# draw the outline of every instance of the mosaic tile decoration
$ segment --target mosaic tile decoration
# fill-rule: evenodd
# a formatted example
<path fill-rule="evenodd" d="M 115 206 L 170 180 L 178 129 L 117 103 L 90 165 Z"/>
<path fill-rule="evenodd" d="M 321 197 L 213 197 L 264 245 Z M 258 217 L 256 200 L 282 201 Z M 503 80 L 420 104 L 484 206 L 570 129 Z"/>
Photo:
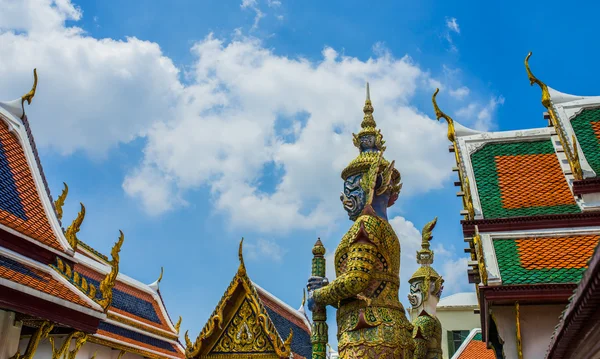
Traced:
<path fill-rule="evenodd" d="M 0 120 L 0 182 L 0 223 L 51 247 L 62 251 L 63 249 L 52 229 L 43 206 L 23 149 L 15 136 L 9 132 L 6 124 Z"/>
<path fill-rule="evenodd" d="M 600 108 L 596 108 L 592 109 L 585 109 L 571 120 L 571 124 L 574 130 L 577 140 L 580 145 L 584 155 L 587 161 L 597 175 L 600 175 Z"/>
<path fill-rule="evenodd" d="M 571 283 L 578 283 L 587 267 L 587 263 L 599 241 L 600 235 L 580 235 L 578 236 L 525 238 L 521 239 L 494 239 L 493 242 L 499 267 L 503 285 L 526 284 Z"/>
<path fill-rule="evenodd" d="M 146 324 L 166 330 L 171 331 L 168 327 L 164 318 L 159 314 L 161 311 L 154 298 L 149 294 L 118 281 L 113 289 L 113 298 L 110 310 L 115 312 L 132 318 L 140 321 Z M 74 269 L 91 284 L 95 285 L 98 289 L 100 282 L 104 277 L 84 266 L 77 264 Z M 99 290 L 96 294 L 99 299 L 101 295 Z"/>
<path fill-rule="evenodd" d="M 484 218 L 500 218 L 554 214 L 575 213 L 581 212 L 568 185 L 550 139 L 538 141 L 502 143 L 489 143 L 471 155 L 472 163 Z"/>
<path fill-rule="evenodd" d="M 18 283 L 58 298 L 89 308 L 92 308 L 88 303 L 72 290 L 65 285 L 55 279 L 49 274 L 27 265 L 14 260 L 5 256 L 0 255 L 0 277 L 7 279 L 13 282 Z"/>
<path fill-rule="evenodd" d="M 162 353 L 176 356 L 180 356 L 181 353 L 176 349 L 174 345 L 166 341 L 156 338 L 134 331 L 106 322 L 101 322 L 98 328 L 98 334 L 115 339 L 151 350 Z"/>

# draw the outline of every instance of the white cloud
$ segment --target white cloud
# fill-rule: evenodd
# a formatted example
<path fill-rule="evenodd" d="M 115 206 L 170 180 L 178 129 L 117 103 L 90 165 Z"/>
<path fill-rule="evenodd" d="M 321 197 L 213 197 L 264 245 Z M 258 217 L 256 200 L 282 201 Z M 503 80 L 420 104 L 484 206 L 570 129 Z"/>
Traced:
<path fill-rule="evenodd" d="M 258 5 L 257 0 L 242 0 L 241 8 L 244 9 L 250 8 L 251 9 L 255 12 L 255 15 L 253 24 L 250 30 L 254 30 L 258 29 L 259 23 L 261 19 L 265 17 L 265 13 L 260 9 Z"/>
<path fill-rule="evenodd" d="M 447 16 L 446 21 L 446 28 L 444 34 L 443 32 L 443 37 L 445 38 L 449 45 L 450 46 L 449 50 L 452 52 L 458 52 L 458 49 L 454 43 L 451 32 L 452 33 L 453 32 L 457 34 L 460 34 L 460 30 L 459 25 L 456 18 L 448 18 Z"/>
<path fill-rule="evenodd" d="M 178 188 L 187 189 L 207 184 L 216 195 L 216 207 L 230 215 L 236 224 L 268 231 L 325 226 L 341 213 L 336 194 L 340 186 L 339 173 L 357 153 L 352 145 L 350 132 L 358 130 L 362 114 L 365 79 L 370 78 L 376 117 L 388 142 L 387 157 L 397 160 L 397 167 L 402 171 L 408 192 L 420 192 L 439 185 L 447 176 L 444 131 L 440 125 L 414 110 L 408 102 L 424 74 L 408 58 L 396 59 L 388 54 L 364 62 L 351 57 L 340 57 L 334 49 L 326 48 L 323 52 L 323 60 L 315 63 L 278 56 L 263 48 L 260 42 L 248 38 L 227 44 L 210 36 L 193 47 L 193 52 L 198 58 L 194 73 L 196 85 L 186 89 L 187 104 L 176 121 L 156 126 L 148 132 L 148 142 L 142 167 L 151 166 L 172 176 Z M 260 181 L 264 165 L 270 163 L 277 165 L 284 173 L 271 191 L 260 192 L 255 184 Z M 282 136 L 291 121 L 278 121 L 280 117 L 292 118 L 299 113 L 308 113 L 308 118 L 292 141 Z"/>
<path fill-rule="evenodd" d="M 486 104 L 477 103 L 473 102 L 457 110 L 456 115 L 459 122 L 463 120 L 469 121 L 475 129 L 487 131 L 493 128 L 492 117 L 498 106 L 504 104 L 505 100 L 503 96 L 495 96 L 490 98 Z"/>
<path fill-rule="evenodd" d="M 14 31 L 0 30 L 0 46 L 4 54 L 0 57 L 0 76 L 3 84 L 0 88 L 0 98 L 7 100 L 16 98 L 26 92 L 32 80 L 32 69 L 37 67 L 39 82 L 34 104 L 26 108 L 36 135 L 36 141 L 39 146 L 48 146 L 65 155 L 81 148 L 91 154 L 100 155 L 120 142 L 126 142 L 143 133 L 150 124 L 168 117 L 171 106 L 181 93 L 183 88 L 178 79 L 178 70 L 169 58 L 163 56 L 157 44 L 132 38 L 121 41 L 109 39 L 98 40 L 84 35 L 78 28 L 64 27 L 65 19 L 77 20 L 81 15 L 80 11 L 66 0 L 55 2 L 35 0 L 24 1 L 0 0 L 0 29 L 6 29 L 6 25 Z M 15 18 L 22 19 L 22 24 L 13 23 Z M 17 34 L 16 30 L 26 32 Z"/>
<path fill-rule="evenodd" d="M 470 90 L 469 88 L 465 86 L 461 86 L 461 87 L 455 89 L 451 89 L 449 92 L 449 94 L 453 97 L 457 99 L 463 99 L 470 94 Z"/>
<path fill-rule="evenodd" d="M 267 0 L 267 3 L 269 7 L 274 7 L 272 8 L 279 7 L 283 4 L 282 3 L 280 0 Z"/>
<path fill-rule="evenodd" d="M 417 111 L 410 103 L 418 87 L 429 88 L 434 81 L 408 57 L 396 58 L 387 50 L 380 48 L 375 57 L 365 61 L 341 55 L 331 48 L 324 48 L 322 60 L 315 61 L 276 55 L 255 39 L 245 37 L 240 33 L 229 43 L 208 35 L 191 50 L 196 59 L 184 85 L 179 80 L 179 72 L 170 59 L 164 56 L 157 44 L 132 38 L 122 41 L 91 38 L 76 28 L 64 26 L 65 19 L 76 19 L 82 15 L 70 2 L 30 1 L 19 2 L 0 0 L 0 6 L 15 16 L 53 20 L 42 26 L 31 19 L 18 35 L 12 30 L 0 32 L 0 42 L 4 55 L 0 59 L 0 76 L 7 85 L 0 88 L 0 98 L 14 98 L 26 92 L 26 88 L 15 93 L 15 88 L 31 83 L 31 69 L 37 66 L 40 80 L 34 105 L 27 108 L 39 145 L 67 154 L 80 150 L 98 156 L 120 143 L 142 136 L 147 140 L 139 166 L 129 171 L 123 183 L 124 192 L 140 201 L 149 214 L 156 215 L 185 205 L 187 191 L 206 186 L 212 191 L 215 209 L 231 218 L 232 225 L 266 232 L 331 226 L 332 220 L 343 215 L 337 196 L 341 183 L 339 173 L 358 153 L 351 143 L 351 133 L 359 129 L 364 98 L 364 82 L 370 79 L 376 118 L 387 142 L 386 158 L 395 159 L 405 184 L 403 196 L 438 188 L 450 174 L 445 126 Z M 278 168 L 282 175 L 264 189 L 263 169 L 268 165 Z M 2 11 L 0 24 L 10 24 Z"/>
<path fill-rule="evenodd" d="M 271 260 L 277 262 L 281 262 L 286 252 L 281 246 L 274 241 L 260 238 L 254 243 L 249 241 L 245 241 L 244 245 L 247 251 L 246 257 L 253 260 Z"/>
<path fill-rule="evenodd" d="M 449 30 L 458 34 L 460 34 L 460 30 L 459 25 L 456 18 L 452 17 L 453 18 L 446 18 L 446 25 Z"/>

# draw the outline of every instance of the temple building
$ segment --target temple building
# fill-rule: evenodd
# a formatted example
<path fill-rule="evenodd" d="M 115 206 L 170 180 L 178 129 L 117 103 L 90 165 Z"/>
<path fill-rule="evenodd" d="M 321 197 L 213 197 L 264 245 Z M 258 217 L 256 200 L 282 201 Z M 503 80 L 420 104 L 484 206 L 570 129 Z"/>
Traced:
<path fill-rule="evenodd" d="M 436 104 L 437 90 L 432 99 L 437 118 L 448 122 L 448 138 L 452 144 L 449 149 L 455 156 L 459 191 L 464 207 L 461 224 L 471 258 L 468 280 L 475 285 L 480 307 L 481 332 L 472 333 L 471 339 L 480 337 L 495 352 L 497 358 L 515 359 L 558 358 L 592 358 L 600 352 L 598 337 L 599 307 L 598 290 L 599 276 L 598 253 L 592 258 L 600 237 L 600 102 L 600 98 L 569 95 L 550 88 L 533 75 L 528 64 L 530 53 L 524 61 L 531 85 L 536 84 L 541 88 L 547 126 L 533 129 L 496 132 L 482 132 L 466 128 L 441 111 Z M 465 354 L 471 344 L 466 343 L 459 351 Z M 461 353 L 457 358 L 468 357 Z"/>
<path fill-rule="evenodd" d="M 184 349 L 177 339 L 181 318 L 176 324 L 171 320 L 162 301 L 159 288 L 160 278 L 149 286 L 119 272 L 119 253 L 124 242 L 124 234 L 120 233 L 109 256 L 99 253 L 80 240 L 77 235 L 85 215 L 85 207 L 81 204 L 81 212 L 64 231 L 62 221 L 62 208 L 69 190 L 66 186 L 57 200 L 53 201 L 48 188 L 24 107 L 25 102 L 30 103 L 35 94 L 37 75 L 34 70 L 34 85 L 31 91 L 15 101 L 0 103 L 0 359 L 63 358 L 185 358 Z"/>
<path fill-rule="evenodd" d="M 185 337 L 187 358 L 201 359 L 218 358 L 224 359 L 231 358 L 281 359 L 285 358 L 300 359 L 308 359 L 312 357 L 311 334 L 311 325 L 304 311 L 304 300 L 299 310 L 294 309 L 250 280 L 243 261 L 242 240 L 239 250 L 240 266 L 229 286 L 206 324 L 193 343 L 186 332 Z"/>

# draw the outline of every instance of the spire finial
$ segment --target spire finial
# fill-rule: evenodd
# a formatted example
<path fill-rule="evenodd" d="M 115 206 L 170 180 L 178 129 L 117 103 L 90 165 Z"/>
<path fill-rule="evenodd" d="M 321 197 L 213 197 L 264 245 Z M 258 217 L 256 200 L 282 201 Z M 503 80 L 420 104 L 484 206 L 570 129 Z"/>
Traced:
<path fill-rule="evenodd" d="M 370 89 L 368 81 L 366 84 L 366 97 L 365 104 L 363 108 L 364 116 L 363 120 L 361 124 L 361 128 L 365 129 L 367 128 L 371 128 L 375 129 L 376 125 L 376 123 L 372 115 L 374 111 L 371 101 L 370 96 Z"/>
<path fill-rule="evenodd" d="M 529 52 L 525 60 L 525 64 L 526 70 L 531 87 L 535 83 L 541 88 L 542 92 L 542 103 L 544 107 L 549 108 L 551 105 L 551 101 L 550 96 L 547 85 L 542 82 L 532 74 L 528 61 L 532 54 L 532 52 Z"/>
<path fill-rule="evenodd" d="M 239 270 L 245 272 L 245 266 L 243 256 L 243 244 L 244 238 L 242 237 L 241 241 L 240 241 L 238 253 L 240 264 Z"/>
<path fill-rule="evenodd" d="M 28 105 L 29 103 L 30 105 L 32 100 L 35 95 L 38 80 L 37 73 L 36 69 L 34 68 L 33 72 L 34 76 L 34 83 L 31 90 L 26 94 L 21 97 L 21 104 L 23 112 L 21 119 L 25 116 L 24 105 L 24 104 L 27 100 Z"/>

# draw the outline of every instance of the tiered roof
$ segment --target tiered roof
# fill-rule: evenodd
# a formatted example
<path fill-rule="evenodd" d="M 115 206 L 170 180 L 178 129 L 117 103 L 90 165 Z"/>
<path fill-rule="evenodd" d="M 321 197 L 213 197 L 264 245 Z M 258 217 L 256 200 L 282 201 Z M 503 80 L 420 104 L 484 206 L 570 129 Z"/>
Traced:
<path fill-rule="evenodd" d="M 174 325 L 169 318 L 156 283 L 147 286 L 118 272 L 119 252 L 124 239 L 122 235 L 112 251 L 110 259 L 82 242 L 76 236 L 85 214 L 83 206 L 78 218 L 64 231 L 61 225 L 62 207 L 66 196 L 66 190 L 54 204 L 50 196 L 34 142 L 24 110 L 24 101 L 30 102 L 35 94 L 35 87 L 21 99 L 10 102 L 0 102 L 0 306 L 27 315 L 44 319 L 91 334 L 89 341 L 152 358 L 184 358 L 184 349 L 178 341 L 179 322 Z"/>
<path fill-rule="evenodd" d="M 448 137 L 452 144 L 450 151 L 455 153 L 459 192 L 464 204 L 462 225 L 471 256 L 469 280 L 477 285 L 482 316 L 482 333 L 486 341 L 491 320 L 487 307 L 493 304 L 508 304 L 519 300 L 540 303 L 566 303 L 572 291 L 581 279 L 590 258 L 600 239 L 600 196 L 600 179 L 596 176 L 600 167 L 600 97 L 587 97 L 567 95 L 550 88 L 533 76 L 528 64 L 529 55 L 526 60 L 526 68 L 531 84 L 538 84 L 542 90 L 542 103 L 548 111 L 545 116 L 551 126 L 532 129 L 495 132 L 485 132 L 467 129 L 442 112 L 437 106 L 434 93 L 433 100 L 437 118 L 448 121 Z"/>

